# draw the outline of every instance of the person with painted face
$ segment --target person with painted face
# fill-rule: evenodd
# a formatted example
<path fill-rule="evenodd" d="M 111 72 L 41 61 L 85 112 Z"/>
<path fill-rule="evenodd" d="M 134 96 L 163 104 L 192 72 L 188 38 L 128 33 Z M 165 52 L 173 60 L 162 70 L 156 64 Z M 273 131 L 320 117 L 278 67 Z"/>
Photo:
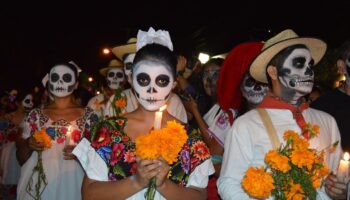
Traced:
<path fill-rule="evenodd" d="M 283 133 L 287 130 L 293 130 L 301 134 L 302 130 L 307 122 L 320 126 L 320 131 L 318 136 L 310 140 L 310 148 L 314 148 L 320 151 L 326 149 L 338 141 L 340 141 L 340 134 L 336 123 L 333 117 L 323 112 L 308 107 L 307 103 L 303 103 L 303 96 L 311 92 L 314 78 L 312 67 L 320 61 L 326 50 L 326 44 L 321 40 L 315 38 L 305 37 L 299 37 L 294 31 L 287 29 L 266 41 L 260 53 L 250 65 L 250 74 L 255 80 L 265 83 L 269 83 L 270 90 L 258 107 L 260 109 L 253 109 L 236 119 L 234 125 L 228 134 L 225 140 L 225 149 L 221 171 L 218 183 L 219 193 L 223 199 L 250 199 L 249 195 L 242 189 L 242 179 L 250 166 L 260 166 L 265 165 L 264 160 L 264 156 L 269 150 L 277 148 L 283 140 Z M 325 163 L 331 171 L 336 172 L 339 163 L 341 152 L 339 144 L 333 151 L 325 151 Z M 322 188 L 317 191 L 318 199 L 328 199 L 335 197 L 327 190 Z M 274 127 L 275 131 L 265 127 L 264 120 L 268 118 L 272 119 L 270 125 Z M 270 140 L 269 134 L 273 135 L 276 140 Z M 339 190 L 344 186 L 336 185 Z M 308 140 L 308 134 L 302 135 Z"/>
<path fill-rule="evenodd" d="M 125 89 L 122 93 L 126 97 L 127 101 L 125 110 L 127 113 L 132 112 L 138 108 L 139 103 L 135 94 L 135 89 L 132 84 L 131 69 L 135 57 L 136 51 L 136 46 L 137 38 L 130 38 L 126 44 L 120 45 L 113 48 L 112 51 L 117 58 L 123 61 L 124 67 L 124 73 L 126 74 L 128 82 L 133 87 Z M 187 117 L 185 109 L 180 99 L 175 93 L 171 92 L 169 102 L 167 107 L 167 111 L 173 116 L 182 122 L 187 124 Z"/>
<path fill-rule="evenodd" d="M 336 120 L 339 127 L 342 138 L 342 148 L 346 151 L 350 152 L 350 112 L 346 112 L 350 104 L 350 40 L 348 40 L 340 47 L 339 51 L 339 55 L 336 64 L 340 73 L 345 77 L 345 82 L 337 88 L 321 96 L 317 99 L 311 103 L 311 107 L 322 110 L 332 115 Z"/>
<path fill-rule="evenodd" d="M 71 152 L 84 134 L 88 134 L 90 125 L 97 120 L 97 116 L 90 107 L 83 108 L 74 98 L 73 92 L 78 87 L 78 75 L 80 70 L 76 64 L 72 61 L 68 63 L 65 62 L 54 64 L 43 80 L 48 82 L 48 88 L 53 97 L 53 101 L 48 105 L 41 108 L 36 108 L 32 110 L 24 120 L 22 139 L 17 141 L 17 157 L 21 166 L 21 174 L 17 189 L 18 199 L 32 199 L 32 196 L 40 196 L 40 199 L 61 200 L 71 199 L 72 200 L 81 199 L 81 188 L 84 172 L 79 163 Z M 32 175 L 34 167 L 38 164 L 38 151 L 41 151 L 43 169 L 45 174 L 47 183 L 46 186 L 42 181 L 40 186 L 36 177 Z M 44 144 L 35 140 L 33 136 L 34 132 L 42 130 L 43 128 L 50 137 L 52 146 L 48 149 L 44 149 Z M 29 183 L 33 189 L 27 188 Z M 38 191 L 43 193 L 38 195 Z"/>
<path fill-rule="evenodd" d="M 15 102 L 16 106 L 16 110 L 10 113 L 7 113 L 5 117 L 6 127 L 4 130 L 0 130 L 0 135 L 4 132 L 5 136 L 0 142 L 0 185 L 1 197 L 5 199 L 16 199 L 16 188 L 20 175 L 20 167 L 17 161 L 16 156 L 16 151 L 15 140 L 22 133 L 23 120 L 28 113 L 34 106 L 33 95 L 30 93 L 24 95 L 20 92 L 16 95 Z"/>
<path fill-rule="evenodd" d="M 152 28 L 147 32 L 139 31 L 137 45 L 138 50 L 133 63 L 132 72 L 132 85 L 134 88 L 137 99 L 140 105 L 136 110 L 117 119 L 121 128 L 115 131 L 120 132 L 129 140 L 116 141 L 105 143 L 99 143 L 104 134 L 99 132 L 95 137 L 91 138 L 91 143 L 84 139 L 79 144 L 73 153 L 77 156 L 86 170 L 86 174 L 82 189 L 84 199 L 129 199 L 144 199 L 150 179 L 155 176 L 157 180 L 155 198 L 156 200 L 167 199 L 177 199 L 181 193 L 181 199 L 205 199 L 208 176 L 214 172 L 209 153 L 204 153 L 202 158 L 191 165 L 191 172 L 187 171 L 187 167 L 182 167 L 181 161 L 178 161 L 171 166 L 165 163 L 163 159 L 142 160 L 134 156 L 135 147 L 134 142 L 137 137 L 146 133 L 153 127 L 156 112 L 164 105 L 168 103 L 172 89 L 176 86 L 175 73 L 177 60 L 171 48 L 173 48 L 168 31 L 160 30 L 156 31 Z M 118 146 L 122 148 L 120 156 L 126 158 L 113 161 L 101 152 L 105 149 L 111 148 L 114 146 Z M 173 120 L 179 121 L 165 110 L 163 114 L 161 125 L 165 127 L 167 121 Z M 193 144 L 199 142 L 204 145 L 204 151 L 208 150 L 203 141 L 196 137 L 191 137 L 187 142 L 188 148 L 191 149 Z M 192 154 L 188 157 L 181 159 L 189 159 L 194 158 Z M 114 170 L 116 166 L 120 166 L 118 170 Z"/>
<path fill-rule="evenodd" d="M 126 80 L 125 75 L 123 71 L 123 65 L 119 60 L 114 59 L 109 62 L 108 67 L 103 68 L 99 71 L 101 75 L 105 77 L 106 81 L 107 87 L 103 87 L 103 92 L 90 99 L 87 106 L 91 108 L 101 117 L 106 118 L 122 114 L 122 110 L 125 108 L 119 109 L 115 109 L 114 102 L 117 100 L 116 97 L 119 97 L 122 90 L 125 84 Z"/>

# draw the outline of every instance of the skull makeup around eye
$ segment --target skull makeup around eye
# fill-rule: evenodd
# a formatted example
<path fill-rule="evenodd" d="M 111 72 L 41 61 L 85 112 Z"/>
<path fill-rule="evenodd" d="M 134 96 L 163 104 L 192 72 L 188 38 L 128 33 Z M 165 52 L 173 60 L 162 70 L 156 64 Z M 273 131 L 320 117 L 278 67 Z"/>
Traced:
<path fill-rule="evenodd" d="M 350 52 L 345 60 L 345 74 L 344 72 L 345 77 L 345 81 L 346 85 L 350 85 Z"/>
<path fill-rule="evenodd" d="M 76 80 L 75 75 L 72 69 L 64 65 L 58 65 L 54 67 L 50 70 L 49 77 L 49 89 L 51 93 L 55 96 L 60 97 L 64 97 L 69 95 L 74 91 L 75 87 Z"/>
<path fill-rule="evenodd" d="M 131 74 L 132 64 L 135 57 L 135 53 L 133 53 L 128 55 L 127 55 L 124 60 L 123 62 L 124 64 L 124 72 L 127 77 L 129 83 L 131 83 Z"/>
<path fill-rule="evenodd" d="M 116 89 L 120 88 L 122 84 L 125 80 L 124 73 L 122 69 L 120 68 L 112 68 L 107 72 L 106 79 L 108 87 L 112 89 Z"/>
<path fill-rule="evenodd" d="M 305 95 L 311 92 L 313 86 L 314 80 L 314 73 L 311 67 L 313 66 L 314 62 L 312 58 L 309 50 L 304 48 L 296 48 L 286 57 L 282 65 L 283 66 L 279 66 L 278 73 L 278 78 L 281 83 L 285 89 L 290 91 L 285 91 L 285 93 L 291 94 L 293 93 L 295 97 L 300 97 Z"/>
<path fill-rule="evenodd" d="M 268 85 L 260 82 L 258 82 L 252 78 L 249 74 L 250 73 L 246 73 L 241 84 L 241 88 L 242 96 L 245 97 L 249 104 L 257 105 L 260 104 L 267 93 L 268 91 Z"/>
<path fill-rule="evenodd" d="M 32 109 L 33 105 L 34 105 L 33 100 L 33 96 L 31 94 L 27 94 L 29 95 L 26 95 L 24 99 L 22 101 L 22 106 L 23 106 L 25 110 L 29 110 Z"/>
<path fill-rule="evenodd" d="M 202 80 L 205 91 L 208 96 L 215 96 L 217 92 L 217 82 L 220 71 L 220 66 L 219 66 L 212 64 L 213 65 L 206 66 L 203 72 L 203 76 Z"/>
<path fill-rule="evenodd" d="M 172 89 L 174 84 L 174 79 L 172 73 L 168 70 L 166 66 L 158 62 L 146 61 L 140 61 L 135 67 L 132 76 L 132 84 L 134 88 L 137 98 L 139 102 L 146 110 L 153 111 L 159 110 L 159 108 L 165 104 L 168 100 Z"/>

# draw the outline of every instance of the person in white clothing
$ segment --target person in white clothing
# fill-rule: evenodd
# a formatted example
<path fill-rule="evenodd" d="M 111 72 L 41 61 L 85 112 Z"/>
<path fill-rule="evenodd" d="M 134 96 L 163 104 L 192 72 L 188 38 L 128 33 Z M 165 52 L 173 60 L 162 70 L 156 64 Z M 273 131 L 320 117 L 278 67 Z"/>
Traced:
<path fill-rule="evenodd" d="M 338 166 L 342 148 L 338 145 L 334 152 L 327 150 L 328 147 L 340 140 L 340 134 L 336 123 L 333 117 L 321 111 L 309 108 L 307 104 L 303 102 L 303 96 L 311 92 L 313 86 L 314 74 L 312 69 L 313 65 L 319 62 L 326 50 L 326 44 L 321 40 L 314 38 L 307 38 L 299 37 L 294 31 L 287 29 L 265 42 L 263 47 L 260 53 L 250 65 L 250 74 L 256 80 L 265 83 L 269 83 L 270 90 L 258 107 L 266 110 L 267 114 L 271 118 L 272 124 L 275 129 L 278 140 L 283 142 L 283 133 L 287 130 L 293 130 L 300 133 L 307 121 L 308 122 L 320 126 L 320 132 L 318 136 L 309 140 L 311 148 L 314 148 L 320 151 L 326 149 L 324 161 L 332 172 L 336 172 Z M 264 157 L 267 152 L 273 148 L 272 143 L 269 138 L 268 131 L 265 127 L 263 121 L 256 108 L 239 117 L 235 122 L 225 141 L 225 149 L 221 172 L 218 182 L 219 195 L 224 199 L 253 199 L 242 189 L 242 179 L 250 166 L 258 167 L 264 165 Z M 339 189 L 339 193 L 335 193 L 324 188 L 319 189 L 317 195 L 317 199 L 327 199 L 334 198 L 338 199 L 343 193 L 345 188 L 344 184 L 335 184 L 334 188 Z M 333 174 L 327 177 L 332 178 Z"/>
<path fill-rule="evenodd" d="M 125 107 L 118 109 L 115 108 L 115 102 L 117 99 L 116 97 L 122 96 L 121 92 L 126 82 L 125 77 L 123 70 L 123 64 L 116 59 L 112 59 L 109 63 L 108 66 L 99 70 L 100 74 L 106 78 L 107 87 L 103 87 L 103 91 L 99 94 L 91 98 L 88 103 L 87 106 L 91 108 L 101 117 L 106 118 L 114 116 L 121 114 L 125 111 Z"/>

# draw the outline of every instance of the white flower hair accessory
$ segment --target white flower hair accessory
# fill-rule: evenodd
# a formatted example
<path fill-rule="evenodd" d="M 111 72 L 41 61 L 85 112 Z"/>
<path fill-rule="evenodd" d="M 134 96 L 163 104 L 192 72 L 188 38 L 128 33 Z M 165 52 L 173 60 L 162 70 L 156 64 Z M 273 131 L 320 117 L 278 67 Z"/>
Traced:
<path fill-rule="evenodd" d="M 147 32 L 140 30 L 138 31 L 137 38 L 136 49 L 137 51 L 143 47 L 148 44 L 156 43 L 167 47 L 172 51 L 173 51 L 173 45 L 168 31 L 162 30 L 155 31 L 151 26 L 148 31 L 149 32 Z"/>

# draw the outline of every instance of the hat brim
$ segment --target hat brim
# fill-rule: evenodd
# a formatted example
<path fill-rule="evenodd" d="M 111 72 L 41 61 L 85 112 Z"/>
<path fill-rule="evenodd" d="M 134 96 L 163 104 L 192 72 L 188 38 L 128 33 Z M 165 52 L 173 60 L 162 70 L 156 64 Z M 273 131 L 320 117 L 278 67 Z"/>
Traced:
<path fill-rule="evenodd" d="M 132 43 L 128 44 L 115 47 L 112 50 L 113 54 L 120 60 L 123 60 L 123 56 L 127 54 L 134 53 L 136 53 L 136 43 Z"/>
<path fill-rule="evenodd" d="M 268 83 L 266 75 L 266 70 L 267 66 L 274 56 L 287 47 L 299 44 L 305 45 L 309 49 L 311 53 L 312 58 L 314 59 L 315 65 L 320 61 L 325 53 L 327 48 L 327 44 L 323 41 L 319 39 L 315 38 L 301 37 L 293 38 L 281 41 L 263 50 L 254 60 L 251 64 L 249 70 L 252 77 L 256 80 L 264 83 Z"/>
<path fill-rule="evenodd" d="M 123 66 L 121 65 L 119 66 L 111 66 L 103 68 L 100 69 L 99 72 L 102 76 L 106 76 L 107 72 L 111 69 L 116 68 L 123 68 Z"/>

